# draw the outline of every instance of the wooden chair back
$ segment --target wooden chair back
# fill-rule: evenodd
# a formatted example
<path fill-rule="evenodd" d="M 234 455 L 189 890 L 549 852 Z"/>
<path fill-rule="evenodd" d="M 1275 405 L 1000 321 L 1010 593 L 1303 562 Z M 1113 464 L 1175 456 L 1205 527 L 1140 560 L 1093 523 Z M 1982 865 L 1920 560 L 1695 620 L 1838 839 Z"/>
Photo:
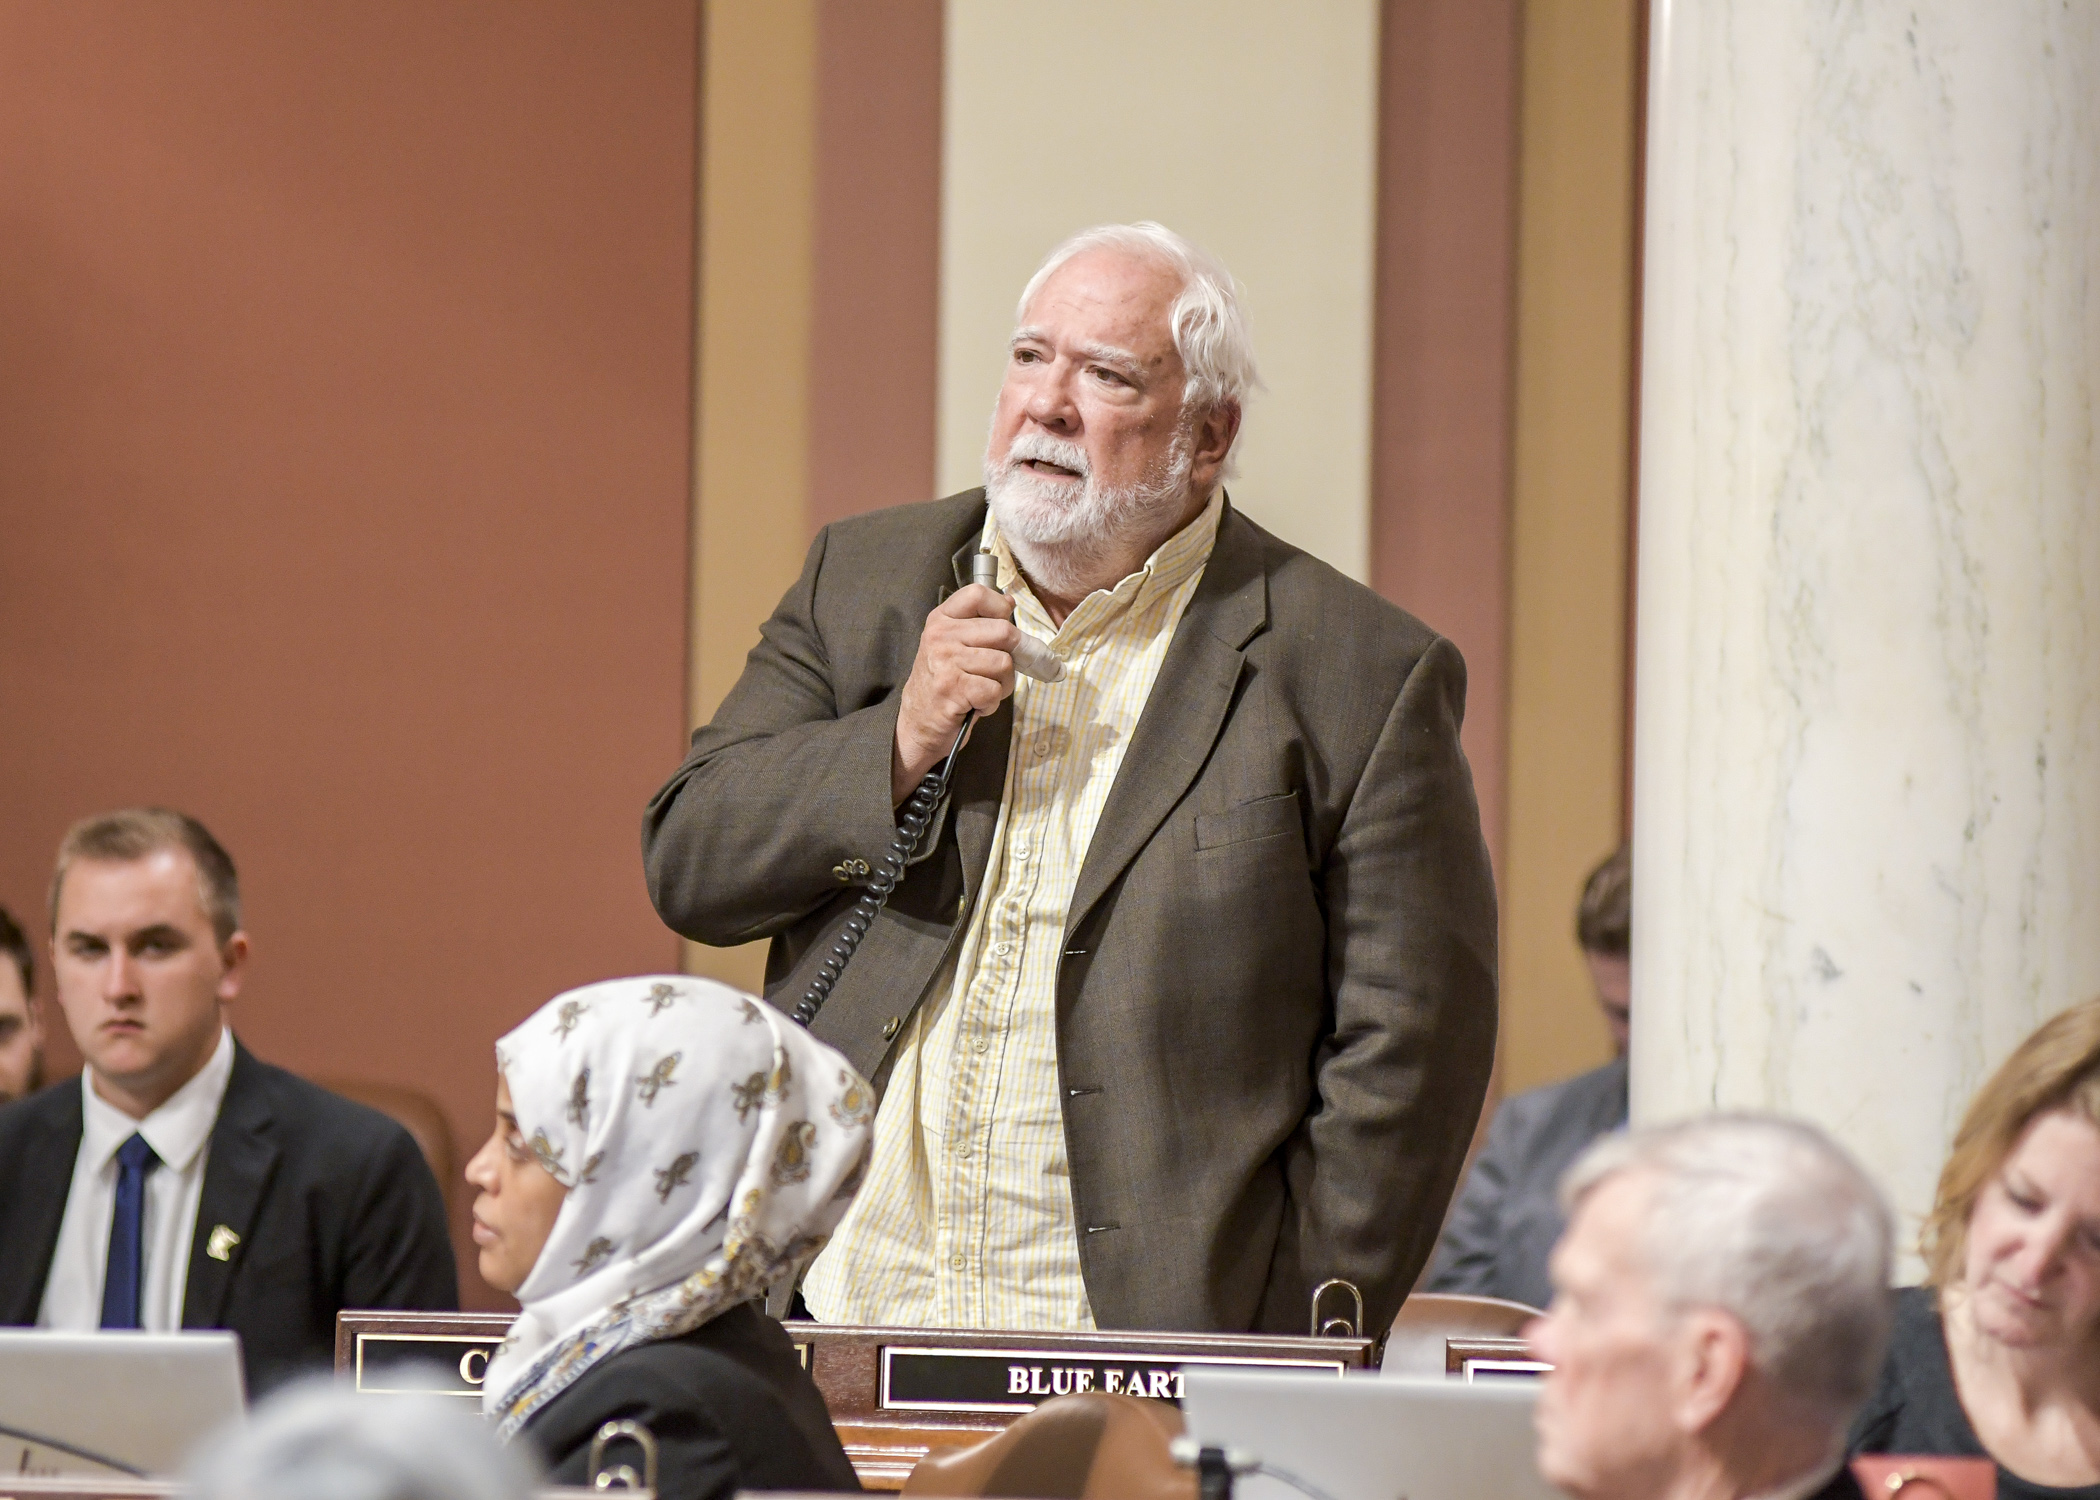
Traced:
<path fill-rule="evenodd" d="M 441 1108 L 425 1094 L 397 1085 L 356 1080 L 318 1079 L 316 1084 L 347 1099 L 376 1110 L 399 1123 L 415 1141 L 434 1174 L 449 1209 L 454 1195 L 456 1159 L 448 1122 Z"/>
<path fill-rule="evenodd" d="M 1454 1338 L 1514 1338 L 1529 1321 L 1541 1315 L 1538 1309 L 1505 1299 L 1449 1294 L 1415 1293 L 1406 1299 L 1387 1336 L 1381 1372 L 1441 1376 L 1447 1372 L 1447 1340 Z"/>
<path fill-rule="evenodd" d="M 966 1448 L 936 1450 L 920 1461 L 902 1490 L 906 1496 L 1028 1497 L 1032 1500 L 1197 1500 L 1195 1471 L 1175 1465 L 1169 1444 L 1184 1431 L 1180 1411 L 1163 1401 L 1094 1392 L 1055 1398 L 1020 1417 L 998 1435 Z"/>

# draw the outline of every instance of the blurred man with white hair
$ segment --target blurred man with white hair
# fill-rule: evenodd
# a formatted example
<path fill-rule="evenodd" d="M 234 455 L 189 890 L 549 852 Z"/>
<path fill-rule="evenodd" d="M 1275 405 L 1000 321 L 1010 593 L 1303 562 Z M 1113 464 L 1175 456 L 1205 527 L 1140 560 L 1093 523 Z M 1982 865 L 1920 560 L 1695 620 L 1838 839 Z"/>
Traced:
<path fill-rule="evenodd" d="M 187 1477 L 192 1500 L 531 1500 L 543 1479 L 528 1444 L 503 1444 L 476 1408 L 437 1394 L 396 1395 L 375 1399 L 324 1376 L 282 1386 L 242 1421 L 211 1435 L 190 1458 Z M 396 1376 L 412 1389 L 424 1382 L 425 1372 L 410 1370 Z M 623 1441 L 607 1465 L 635 1456 Z M 434 1372 L 428 1372 L 430 1390 L 439 1388 Z"/>
<path fill-rule="evenodd" d="M 1572 1222 L 1551 1260 L 1553 1302 L 1528 1333 L 1540 1358 L 1552 1364 L 1538 1404 L 1539 1467 L 1549 1481 L 1579 1500 L 1853 1500 L 1861 1494 L 1843 1459 L 1847 1425 L 1874 1385 L 1889 1334 L 1892 1223 L 1883 1199 L 1855 1162 L 1815 1127 L 1774 1117 L 1743 1114 L 1717 1116 L 1605 1138 L 1571 1166 L 1562 1189 Z"/>
<path fill-rule="evenodd" d="M 805 1016 L 883 1090 L 868 1181 L 804 1284 L 808 1306 L 825 1321 L 995 1328 L 1304 1329 L 1314 1285 L 1343 1277 L 1362 1289 L 1368 1328 L 1389 1322 L 1429 1253 L 1484 1094 L 1495 1034 L 1495 901 L 1469 772 L 1459 745 L 1465 670 L 1454 647 L 1416 620 L 1245 519 L 1222 489 L 1256 372 L 1235 281 L 1215 260 L 1151 223 L 1089 229 L 1054 249 L 1022 293 L 978 490 L 826 527 L 728 697 L 644 818 L 651 897 L 669 926 L 703 943 L 772 938 L 767 993 Z M 873 920 L 855 902 L 900 875 Z M 953 755 L 944 798 L 924 779 Z M 842 975 L 835 946 L 866 930 Z"/>

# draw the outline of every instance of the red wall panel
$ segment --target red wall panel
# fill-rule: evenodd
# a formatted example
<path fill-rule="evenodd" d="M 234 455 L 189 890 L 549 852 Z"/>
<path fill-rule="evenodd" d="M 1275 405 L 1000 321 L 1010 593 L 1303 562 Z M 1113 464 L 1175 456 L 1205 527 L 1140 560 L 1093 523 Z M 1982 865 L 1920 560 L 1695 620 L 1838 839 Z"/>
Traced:
<path fill-rule="evenodd" d="M 50 857 L 70 820 L 122 804 L 165 802 L 203 817 L 240 864 L 257 959 L 234 1024 L 260 1056 L 309 1074 L 397 1082 L 439 1101 L 464 1152 L 487 1131 L 495 1036 L 557 989 L 603 976 L 675 967 L 678 949 L 645 900 L 636 842 L 640 808 L 683 745 L 692 362 L 696 6 L 692 0 L 365 0 L 354 6 L 223 0 L 204 7 L 8 0 L 0 14 L 0 898 L 40 932 Z"/>

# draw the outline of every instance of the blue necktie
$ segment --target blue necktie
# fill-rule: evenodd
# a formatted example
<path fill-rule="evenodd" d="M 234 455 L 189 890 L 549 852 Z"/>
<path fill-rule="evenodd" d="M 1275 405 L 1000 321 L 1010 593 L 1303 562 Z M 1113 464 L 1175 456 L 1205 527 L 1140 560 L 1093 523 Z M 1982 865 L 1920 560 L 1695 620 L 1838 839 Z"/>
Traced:
<path fill-rule="evenodd" d="M 146 1176 L 161 1162 L 142 1135 L 134 1133 L 116 1152 L 119 1169 L 108 1255 L 100 1326 L 105 1329 L 136 1329 L 140 1327 L 143 1271 L 143 1213 Z"/>

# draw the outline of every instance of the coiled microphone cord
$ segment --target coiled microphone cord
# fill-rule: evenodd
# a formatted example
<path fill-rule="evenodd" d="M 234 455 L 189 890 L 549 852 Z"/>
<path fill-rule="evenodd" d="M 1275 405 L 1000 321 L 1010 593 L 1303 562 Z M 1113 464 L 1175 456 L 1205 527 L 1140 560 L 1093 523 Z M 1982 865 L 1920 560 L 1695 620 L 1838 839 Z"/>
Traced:
<path fill-rule="evenodd" d="M 945 793 L 962 744 L 976 715 L 967 714 L 947 757 L 922 780 L 905 804 L 890 845 L 803 998 L 795 1006 L 792 1017 L 806 1027 L 812 1023 L 867 932 L 903 876 L 908 862 L 917 850 Z"/>

